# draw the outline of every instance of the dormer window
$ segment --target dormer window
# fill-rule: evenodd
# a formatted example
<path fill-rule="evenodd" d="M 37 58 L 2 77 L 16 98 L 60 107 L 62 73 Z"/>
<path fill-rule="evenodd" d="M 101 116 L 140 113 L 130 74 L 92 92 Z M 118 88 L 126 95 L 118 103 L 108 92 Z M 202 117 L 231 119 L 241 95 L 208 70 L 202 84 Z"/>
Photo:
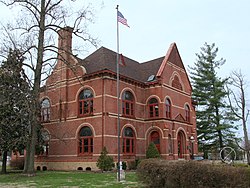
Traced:
<path fill-rule="evenodd" d="M 151 82 L 155 80 L 155 75 L 150 75 L 147 80 L 147 82 Z"/>

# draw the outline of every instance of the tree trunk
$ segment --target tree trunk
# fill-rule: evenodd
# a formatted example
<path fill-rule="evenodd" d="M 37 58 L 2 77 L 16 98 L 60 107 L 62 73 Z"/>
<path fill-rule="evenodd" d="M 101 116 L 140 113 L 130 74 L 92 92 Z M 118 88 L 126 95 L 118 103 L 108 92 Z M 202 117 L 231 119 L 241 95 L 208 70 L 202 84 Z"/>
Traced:
<path fill-rule="evenodd" d="M 28 168 L 28 163 L 30 160 L 30 154 L 29 156 L 30 150 L 30 137 L 29 139 L 26 146 L 26 152 L 24 164 L 24 168 L 23 173 L 26 174 L 27 174 Z"/>
<path fill-rule="evenodd" d="M 34 119 L 30 122 L 32 122 L 31 129 L 31 133 L 30 131 L 31 136 L 27 146 L 26 152 L 25 165 L 24 170 L 24 174 L 27 174 L 29 176 L 34 176 L 35 174 L 34 166 L 35 152 L 35 146 L 37 142 L 37 122 L 35 122 L 36 116 L 35 112 L 32 112 L 33 115 L 32 119 Z"/>
<path fill-rule="evenodd" d="M 247 152 L 247 164 L 250 165 L 250 151 L 249 150 L 245 152 Z"/>
<path fill-rule="evenodd" d="M 216 123 L 217 131 L 219 139 L 219 144 L 220 150 L 222 150 L 224 146 L 223 143 L 223 141 L 221 129 L 217 128 L 220 127 L 219 113 L 219 109 L 216 105 Z M 223 160 L 224 158 L 224 151 L 222 151 L 221 156 Z"/>
<path fill-rule="evenodd" d="M 39 31 L 38 44 L 37 61 L 34 78 L 33 95 L 33 103 L 34 111 L 32 112 L 31 131 L 31 136 L 29 148 L 29 153 L 27 153 L 29 160 L 26 161 L 25 172 L 28 176 L 34 176 L 35 174 L 34 161 L 35 163 L 35 148 L 37 141 L 37 132 L 39 123 L 40 111 L 40 90 L 41 76 L 43 61 L 44 44 L 45 26 L 45 14 L 46 16 L 45 7 L 45 0 L 41 0 L 41 8 L 39 24 Z"/>
<path fill-rule="evenodd" d="M 247 154 L 247 164 L 250 165 L 250 144 L 248 138 L 247 125 L 247 121 L 245 117 L 245 111 L 244 111 L 242 109 L 242 115 L 243 113 L 242 117 L 243 131 L 244 135 L 245 149 L 245 150 Z M 244 109 L 245 110 L 245 105 L 244 107 L 243 105 Z M 245 101 L 245 100 L 243 97 L 244 101 Z"/>
<path fill-rule="evenodd" d="M 7 151 L 3 151 L 2 164 L 2 168 L 1 172 L 2 174 L 6 174 L 7 172 L 6 168 L 7 166 Z"/>
<path fill-rule="evenodd" d="M 250 146 L 248 138 L 247 130 L 246 126 L 246 122 L 244 120 L 243 125 L 244 138 L 245 146 L 245 150 L 247 154 L 246 157 L 247 155 L 247 162 L 249 166 L 250 164 Z"/>
<path fill-rule="evenodd" d="M 221 150 L 222 150 L 224 146 L 223 143 L 222 134 L 221 130 L 218 130 L 219 140 L 220 151 Z M 222 159 L 224 159 L 224 149 L 221 154 Z"/>

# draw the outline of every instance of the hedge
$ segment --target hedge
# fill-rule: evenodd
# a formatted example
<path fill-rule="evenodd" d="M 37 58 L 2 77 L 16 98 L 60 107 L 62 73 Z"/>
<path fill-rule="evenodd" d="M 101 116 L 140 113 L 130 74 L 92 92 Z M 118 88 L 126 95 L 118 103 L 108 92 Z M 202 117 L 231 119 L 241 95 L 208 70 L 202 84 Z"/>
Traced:
<path fill-rule="evenodd" d="M 145 159 L 138 165 L 137 172 L 140 181 L 141 181 L 149 187 L 157 187 L 161 188 L 168 187 L 189 188 L 198 187 L 202 188 L 215 187 L 224 187 L 231 188 L 229 187 L 237 188 L 235 187 L 245 188 L 250 187 L 250 172 L 249 168 L 241 167 L 236 167 L 227 165 L 207 163 L 195 161 L 170 161 L 159 159 Z"/>

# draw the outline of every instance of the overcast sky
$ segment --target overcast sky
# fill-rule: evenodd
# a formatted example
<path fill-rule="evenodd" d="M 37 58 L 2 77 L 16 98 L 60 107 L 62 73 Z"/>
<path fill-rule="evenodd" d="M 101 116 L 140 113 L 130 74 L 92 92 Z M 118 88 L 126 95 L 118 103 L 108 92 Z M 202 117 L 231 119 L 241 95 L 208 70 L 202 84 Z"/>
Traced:
<path fill-rule="evenodd" d="M 193 65 L 196 59 L 195 53 L 199 53 L 205 42 L 209 44 L 215 43 L 219 50 L 218 59 L 222 57 L 226 59 L 226 63 L 221 69 L 222 76 L 230 73 L 230 71 L 241 68 L 246 75 L 250 66 L 250 0 L 207 0 L 165 0 L 147 1 L 143 0 L 129 1 L 110 1 L 112 0 L 103 1 L 99 0 L 97 4 L 103 2 L 104 6 L 101 10 L 97 11 L 96 18 L 96 23 L 91 27 L 101 41 L 101 45 L 116 51 L 116 5 L 119 4 L 119 9 L 127 20 L 130 28 L 119 24 L 120 33 L 120 52 L 129 57 L 140 62 L 151 60 L 165 55 L 171 43 L 176 43 L 185 66 L 189 65 Z"/>
<path fill-rule="evenodd" d="M 232 70 L 241 69 L 244 75 L 249 74 L 246 78 L 250 82 L 250 36 L 250 0 L 157 0 L 153 1 L 139 0 L 78 0 L 80 5 L 91 3 L 95 9 L 95 23 L 89 27 L 89 31 L 100 40 L 100 45 L 116 51 L 116 5 L 119 5 L 119 10 L 127 20 L 130 28 L 119 23 L 120 47 L 120 51 L 123 55 L 140 62 L 148 61 L 165 55 L 171 43 L 176 42 L 185 67 L 188 71 L 188 65 L 192 66 L 196 59 L 195 53 L 199 53 L 205 42 L 209 44 L 215 43 L 219 49 L 218 58 L 222 58 L 226 59 L 226 64 L 220 68 L 219 75 L 222 77 L 228 76 Z M 0 15 L 2 20 L 14 13 L 12 12 L 6 13 L 2 5 L 0 5 Z M 92 46 L 84 55 L 92 53 L 95 50 Z M 247 90 L 249 100 L 250 98 L 250 85 Z"/>
<path fill-rule="evenodd" d="M 96 23 L 91 27 L 101 41 L 101 45 L 116 51 L 116 5 L 119 4 L 119 10 L 127 20 L 130 28 L 119 23 L 120 47 L 120 53 L 137 61 L 143 62 L 157 58 L 165 55 L 171 43 L 176 43 L 184 65 L 188 72 L 188 65 L 192 66 L 196 60 L 196 53 L 200 53 L 200 49 L 206 41 L 209 45 L 213 43 L 219 48 L 218 59 L 223 58 L 227 61 L 218 71 L 219 76 L 223 78 L 228 77 L 231 71 L 240 69 L 245 76 L 248 82 L 247 95 L 248 108 L 250 108 L 250 14 L 250 0 L 162 0 L 148 1 L 142 0 L 128 1 L 103 1 L 99 0 L 97 4 L 103 2 L 104 6 L 96 13 Z M 248 122 L 248 132 L 250 132 L 250 127 Z M 238 130 L 242 135 L 242 129 Z"/>
<path fill-rule="evenodd" d="M 158 0 L 154 1 L 136 0 L 93 0 L 78 0 L 79 5 L 86 5 L 90 2 L 95 9 L 95 23 L 89 26 L 89 31 L 100 40 L 99 46 L 103 46 L 116 51 L 116 6 L 119 5 L 119 9 L 127 20 L 130 28 L 119 23 L 120 45 L 120 53 L 137 61 L 142 62 L 154 59 L 165 55 L 171 43 L 176 43 L 185 66 L 192 65 L 196 59 L 195 53 L 199 53 L 205 42 L 209 44 L 215 43 L 219 49 L 218 58 L 222 57 L 226 59 L 226 63 L 221 69 L 221 75 L 228 75 L 231 70 L 240 69 L 247 75 L 250 62 L 250 4 L 250 0 L 173 0 Z M 6 19 L 10 19 L 15 12 L 11 11 L 7 13 L 4 6 L 0 4 L 0 10 L 1 23 Z M 91 48 L 83 55 L 87 55 L 95 50 L 95 48 Z"/>

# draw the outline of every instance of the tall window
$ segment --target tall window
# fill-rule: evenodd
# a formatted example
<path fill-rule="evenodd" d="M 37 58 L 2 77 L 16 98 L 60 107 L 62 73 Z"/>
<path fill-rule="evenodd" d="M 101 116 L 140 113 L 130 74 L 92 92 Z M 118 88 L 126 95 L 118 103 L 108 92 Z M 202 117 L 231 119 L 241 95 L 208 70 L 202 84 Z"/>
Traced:
<path fill-rule="evenodd" d="M 185 105 L 185 120 L 188 122 L 190 122 L 190 109 L 188 105 Z"/>
<path fill-rule="evenodd" d="M 159 107 L 157 99 L 153 98 L 151 99 L 150 100 L 148 105 L 149 107 L 149 117 L 158 117 L 159 115 Z"/>
<path fill-rule="evenodd" d="M 128 127 L 124 129 L 123 134 L 123 153 L 126 154 L 134 154 L 135 152 L 135 138 L 134 133 L 132 129 L 133 128 Z"/>
<path fill-rule="evenodd" d="M 153 142 L 158 150 L 160 154 L 160 136 L 158 132 L 157 131 L 153 131 L 150 136 L 151 138 L 151 142 Z"/>
<path fill-rule="evenodd" d="M 171 118 L 171 103 L 169 99 L 166 99 L 166 118 Z"/>
<path fill-rule="evenodd" d="M 129 91 L 125 91 L 122 96 L 122 114 L 126 116 L 134 116 L 134 98 L 133 94 Z"/>
<path fill-rule="evenodd" d="M 93 94 L 91 90 L 89 89 L 84 89 L 79 95 L 79 115 L 89 115 L 93 114 Z"/>
<path fill-rule="evenodd" d="M 82 128 L 81 129 L 79 133 L 79 151 L 78 149 L 79 154 L 84 154 L 84 155 L 88 154 L 92 154 L 93 152 L 93 137 L 91 129 L 88 127 L 86 126 Z"/>
<path fill-rule="evenodd" d="M 49 99 L 46 98 L 42 100 L 41 105 L 41 122 L 48 122 L 50 119 L 50 103 Z"/>
<path fill-rule="evenodd" d="M 44 130 L 42 130 L 41 134 L 43 142 L 42 151 L 41 155 L 42 154 L 43 155 L 48 156 L 49 150 L 49 144 L 50 136 L 48 131 Z"/>
<path fill-rule="evenodd" d="M 171 136 L 169 133 L 168 138 L 168 150 L 169 154 L 173 154 L 173 145 Z"/>

